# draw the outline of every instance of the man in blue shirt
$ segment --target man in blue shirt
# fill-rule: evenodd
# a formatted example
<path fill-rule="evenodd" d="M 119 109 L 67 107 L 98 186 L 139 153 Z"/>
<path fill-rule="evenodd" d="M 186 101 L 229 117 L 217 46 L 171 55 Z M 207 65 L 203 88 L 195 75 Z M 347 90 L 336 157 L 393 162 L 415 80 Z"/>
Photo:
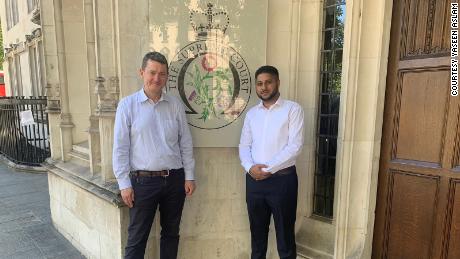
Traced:
<path fill-rule="evenodd" d="M 179 238 L 179 226 L 186 194 L 191 196 L 195 189 L 193 147 L 192 140 L 182 103 L 175 97 L 168 95 L 162 91 L 168 79 L 168 64 L 166 58 L 159 52 L 148 52 L 143 59 L 140 74 L 144 84 L 142 89 L 135 93 L 122 99 L 119 104 L 116 112 L 113 157 L 113 166 L 124 203 L 129 207 L 130 221 L 128 229 L 128 240 L 125 250 L 125 258 L 144 258 L 146 245 L 157 207 L 159 207 L 161 228 L 160 253 L 160 259 L 172 259 L 177 257 Z"/>

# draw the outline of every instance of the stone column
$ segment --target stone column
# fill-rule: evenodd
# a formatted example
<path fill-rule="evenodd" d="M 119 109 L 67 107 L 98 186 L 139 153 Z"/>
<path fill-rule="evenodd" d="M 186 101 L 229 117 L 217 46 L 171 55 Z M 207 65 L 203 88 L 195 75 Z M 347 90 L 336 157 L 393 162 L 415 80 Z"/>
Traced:
<path fill-rule="evenodd" d="M 102 77 L 97 77 L 96 92 L 98 96 L 98 105 L 96 110 L 96 114 L 99 118 L 99 126 L 101 151 L 101 175 L 104 181 L 108 181 L 114 178 L 112 163 L 112 153 L 114 134 L 114 122 L 118 97 L 118 78 L 114 77 L 110 78 L 108 84 L 104 85 L 105 79 Z"/>
<path fill-rule="evenodd" d="M 94 175 L 98 173 L 100 173 L 101 169 L 101 149 L 99 125 L 99 116 L 95 114 L 96 109 L 92 109 L 92 114 L 94 110 L 94 116 L 93 114 L 89 117 L 90 123 L 90 125 L 87 131 L 88 133 L 89 154 L 90 162 L 90 172 Z"/>
<path fill-rule="evenodd" d="M 95 38 L 94 17 L 93 0 L 84 0 L 84 7 L 85 30 L 86 42 L 86 46 L 88 69 L 88 88 L 90 100 L 90 109 L 91 113 L 89 118 L 90 124 L 88 131 L 89 156 L 90 160 L 90 170 L 93 175 L 100 172 L 101 151 L 100 146 L 99 118 L 96 114 L 96 110 L 98 101 L 98 98 L 95 87 L 96 73 L 96 53 Z"/>
<path fill-rule="evenodd" d="M 114 129 L 114 122 L 119 90 L 118 64 L 117 23 L 117 1 L 111 0 L 93 0 L 92 4 L 93 6 L 95 51 L 96 87 L 95 91 L 98 98 L 96 112 L 95 114 L 99 119 L 100 151 L 101 159 L 101 177 L 106 181 L 114 179 L 112 164 L 112 156 Z"/>
<path fill-rule="evenodd" d="M 45 88 L 45 96 L 47 96 L 47 106 L 46 111 L 48 114 L 49 139 L 50 144 L 51 158 L 55 160 L 61 159 L 61 142 L 59 136 L 60 136 L 59 131 L 60 133 L 59 124 L 59 116 L 61 111 L 58 98 L 53 95 L 52 87 L 49 83 Z"/>
<path fill-rule="evenodd" d="M 64 162 L 70 160 L 69 153 L 72 149 L 72 128 L 75 126 L 72 122 L 72 117 L 70 113 L 69 102 L 68 90 L 67 85 L 67 81 L 65 49 L 64 37 L 61 1 L 55 0 L 53 4 L 54 4 L 54 13 L 56 36 L 56 48 L 58 63 L 59 69 L 58 67 L 59 78 L 60 84 L 59 84 L 61 100 L 60 129 L 61 128 L 61 158 Z"/>
<path fill-rule="evenodd" d="M 61 1 L 57 0 L 44 0 L 40 2 L 43 19 L 42 24 L 43 35 L 45 35 L 43 46 L 45 55 L 47 88 L 47 96 L 49 96 L 48 109 L 51 113 L 50 119 L 51 131 L 58 124 L 60 132 L 60 159 L 66 162 L 69 158 L 68 152 L 72 150 L 72 129 L 74 126 L 72 122 L 69 107 L 69 100 L 67 88 L 67 81 L 64 38 L 62 12 Z M 54 154 L 53 157 L 57 158 L 57 138 L 50 140 L 54 143 L 51 149 Z M 55 124 L 51 124 L 56 120 Z M 61 116 L 55 116 L 59 114 Z"/>

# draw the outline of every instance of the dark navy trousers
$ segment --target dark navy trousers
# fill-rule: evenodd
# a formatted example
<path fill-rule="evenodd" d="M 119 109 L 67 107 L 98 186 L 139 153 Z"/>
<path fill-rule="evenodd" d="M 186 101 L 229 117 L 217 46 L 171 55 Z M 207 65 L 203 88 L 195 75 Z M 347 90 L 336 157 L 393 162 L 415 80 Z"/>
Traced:
<path fill-rule="evenodd" d="M 249 217 L 251 234 L 251 249 L 252 247 L 251 259 L 265 259 L 266 257 L 270 218 L 273 215 L 276 233 L 277 247 L 280 259 L 296 259 L 295 227 L 298 189 L 298 182 L 295 165 L 283 170 L 264 180 L 258 181 L 254 180 L 248 173 L 246 176 L 246 200 Z"/>
<path fill-rule="evenodd" d="M 125 249 L 125 259 L 143 259 L 147 242 L 157 207 L 159 207 L 161 228 L 160 255 L 160 259 L 176 259 L 177 257 L 179 238 L 179 229 L 185 198 L 185 188 L 184 190 L 185 177 L 183 168 L 171 172 L 169 176 L 165 177 L 160 176 L 152 177 L 135 176 L 131 177 L 131 181 L 134 192 L 134 207 L 129 209 L 130 219 L 128 230 L 128 238 L 127 245 Z"/>

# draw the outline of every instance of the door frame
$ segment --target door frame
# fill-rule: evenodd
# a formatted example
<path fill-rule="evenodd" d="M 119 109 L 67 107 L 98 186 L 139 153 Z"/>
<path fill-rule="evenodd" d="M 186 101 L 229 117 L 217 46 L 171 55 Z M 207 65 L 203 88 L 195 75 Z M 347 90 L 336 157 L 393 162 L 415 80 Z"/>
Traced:
<path fill-rule="evenodd" d="M 346 0 L 345 39 L 343 57 L 341 100 L 340 106 L 336 180 L 335 214 L 336 232 L 334 258 L 371 258 L 372 246 L 377 187 L 384 106 L 388 52 L 390 40 L 390 32 L 393 1 L 378 0 L 371 1 Z"/>

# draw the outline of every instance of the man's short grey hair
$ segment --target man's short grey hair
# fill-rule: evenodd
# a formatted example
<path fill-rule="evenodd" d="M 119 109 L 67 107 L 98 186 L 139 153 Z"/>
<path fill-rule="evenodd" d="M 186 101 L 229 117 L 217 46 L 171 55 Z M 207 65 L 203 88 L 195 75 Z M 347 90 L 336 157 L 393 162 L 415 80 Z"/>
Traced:
<path fill-rule="evenodd" d="M 159 52 L 153 51 L 155 52 L 150 52 L 146 53 L 142 61 L 142 65 L 141 67 L 143 71 L 146 67 L 149 60 L 155 61 L 160 63 L 166 65 L 167 70 L 168 72 L 168 62 L 165 56 Z"/>

